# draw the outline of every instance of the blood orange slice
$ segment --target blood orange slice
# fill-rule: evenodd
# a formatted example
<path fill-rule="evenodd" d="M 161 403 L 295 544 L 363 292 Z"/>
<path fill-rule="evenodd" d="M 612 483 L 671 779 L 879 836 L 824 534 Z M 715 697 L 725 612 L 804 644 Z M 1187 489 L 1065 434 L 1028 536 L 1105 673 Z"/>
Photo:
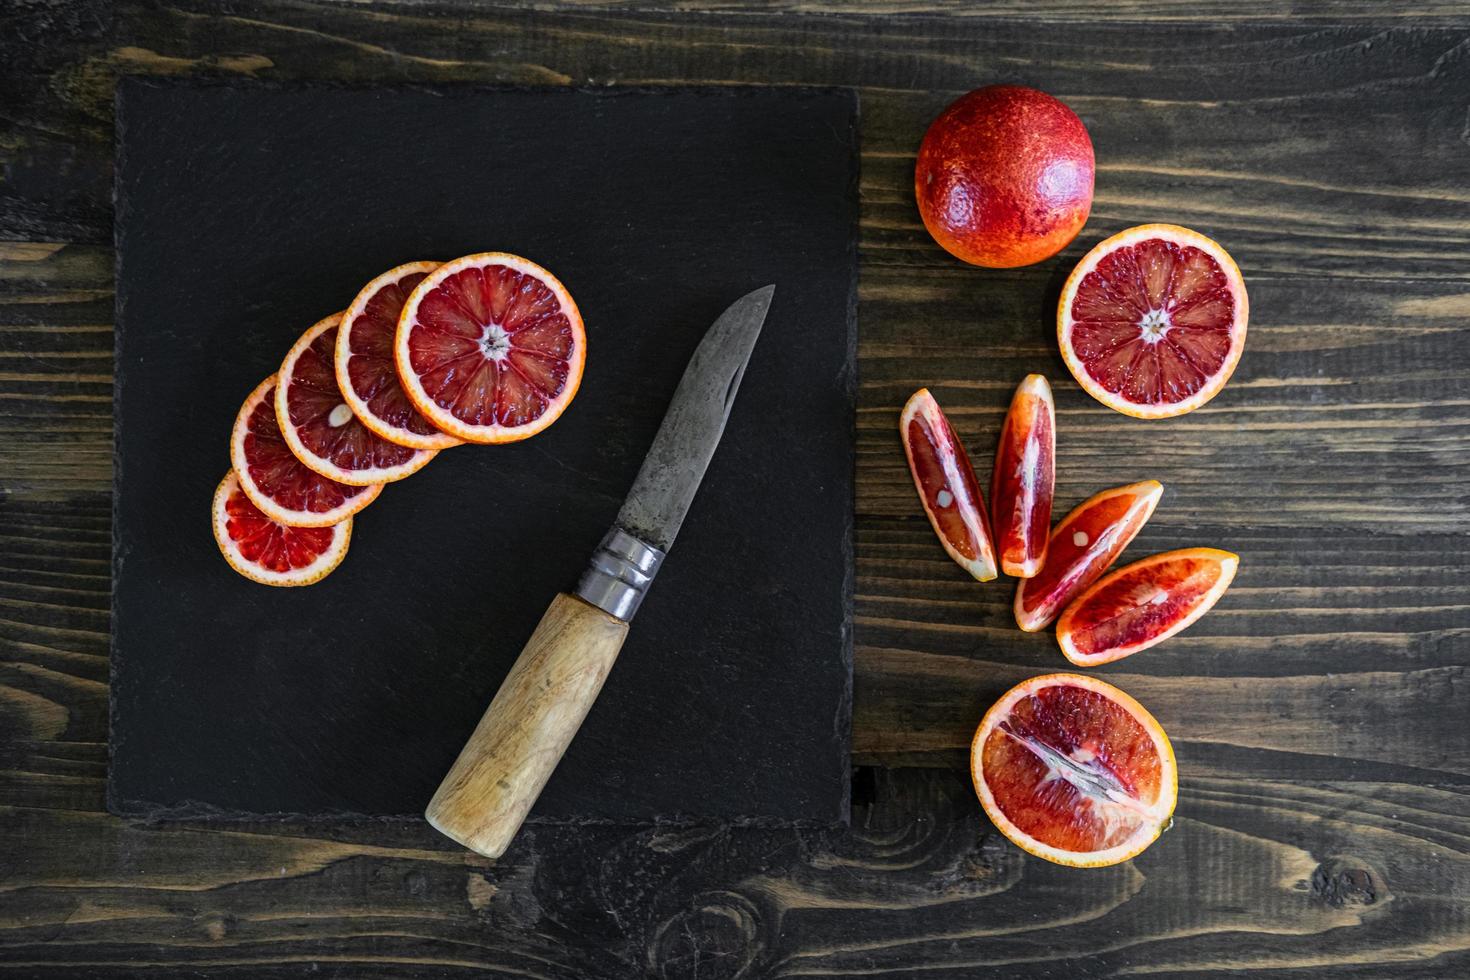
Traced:
<path fill-rule="evenodd" d="M 435 428 L 413 407 L 398 378 L 393 351 L 398 320 L 408 295 L 440 263 L 423 261 L 403 264 L 382 274 L 364 286 L 342 317 L 335 352 L 335 375 L 344 400 L 364 426 L 391 443 L 418 449 L 442 449 L 461 444 L 460 440 Z"/>
<path fill-rule="evenodd" d="M 287 445 L 303 464 L 320 474 L 338 482 L 356 487 L 398 481 L 418 471 L 436 455 L 437 450 L 415 449 L 390 442 L 363 424 L 345 400 L 337 381 L 335 365 L 340 314 L 323 319 L 308 329 L 290 350 L 279 371 L 275 397 L 277 418 Z"/>
<path fill-rule="evenodd" d="M 381 485 L 365 487 L 350 486 L 328 479 L 303 465 L 289 448 L 278 426 L 275 409 L 276 376 L 272 375 L 260 384 L 245 401 L 237 415 L 231 438 L 231 461 L 243 492 L 267 517 L 284 524 L 301 527 L 321 527 L 336 524 L 370 504 L 382 489 Z"/>
<path fill-rule="evenodd" d="M 1053 674 L 1030 679 L 1009 690 L 985 715 L 972 742 L 971 769 L 976 792 L 988 817 L 1003 834 L 1023 850 L 1055 863 L 1078 867 L 1102 867 L 1126 861 L 1143 851 L 1168 827 L 1177 799 L 1177 770 L 1172 747 L 1162 727 L 1135 699 L 1108 683 L 1075 674 Z"/>
<path fill-rule="evenodd" d="M 400 380 L 413 406 L 440 430 L 472 443 L 502 443 L 528 438 L 553 423 L 571 402 L 581 382 L 587 341 L 579 311 L 563 285 L 544 268 L 521 257 L 505 253 L 482 253 L 459 258 L 430 273 L 409 295 L 400 317 L 395 340 L 395 359 Z"/>
<path fill-rule="evenodd" d="M 1187 628 L 1212 608 L 1229 587 L 1239 565 L 1238 555 L 1211 548 L 1190 548 L 1158 554 L 1118 569 L 1094 584 L 1064 611 L 1057 625 L 1057 639 L 1066 658 L 1078 666 L 1094 666 L 1114 661 L 1155 645 Z"/>
<path fill-rule="evenodd" d="M 1043 566 L 1036 576 L 1019 583 L 1013 605 L 1016 621 L 1023 631 L 1037 631 L 1049 625 L 1063 608 L 1094 582 L 1112 565 L 1153 513 L 1163 491 L 1162 484 L 1151 480 L 1099 492 L 1073 510 L 1052 531 Z"/>
<path fill-rule="evenodd" d="M 1058 307 L 1058 336 L 1062 355 L 1078 383 L 1095 398 L 1118 411 L 1140 418 L 1162 418 L 1182 415 L 1208 402 L 1221 390 L 1236 367 L 1245 343 L 1249 309 L 1245 285 L 1235 262 L 1216 242 L 1191 230 L 1168 224 L 1151 224 L 1128 229 L 1101 242 L 1082 259 L 1065 284 Z"/>
<path fill-rule="evenodd" d="M 992 475 L 991 515 L 1002 573 L 1028 579 L 1039 572 L 1046 554 L 1054 489 L 1055 441 L 1054 405 L 1050 387 L 1043 375 L 1031 374 L 1022 381 L 1014 395 L 1002 429 Z"/>
<path fill-rule="evenodd" d="M 273 586 L 300 586 L 315 583 L 334 570 L 347 553 L 353 520 L 349 517 L 329 527 L 296 527 L 280 523 L 259 510 L 243 492 L 236 474 L 232 470 L 219 484 L 213 499 L 212 522 L 215 539 L 226 561 L 240 574 L 254 581 Z"/>
<path fill-rule="evenodd" d="M 982 496 L 967 455 L 937 403 L 927 389 L 920 389 L 906 403 L 900 419 L 900 432 L 912 476 L 924 509 L 943 546 L 952 558 L 980 582 L 996 578 L 996 561 Z"/>

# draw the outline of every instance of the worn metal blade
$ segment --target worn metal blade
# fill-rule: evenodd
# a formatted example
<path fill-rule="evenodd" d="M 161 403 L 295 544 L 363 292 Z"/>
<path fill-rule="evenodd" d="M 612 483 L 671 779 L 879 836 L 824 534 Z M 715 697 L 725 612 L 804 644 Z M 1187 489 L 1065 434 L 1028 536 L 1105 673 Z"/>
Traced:
<path fill-rule="evenodd" d="M 712 456 L 720 440 L 748 360 L 764 322 L 775 287 L 771 285 L 751 292 L 734 302 L 710 327 L 688 364 L 660 428 L 620 512 L 617 524 L 665 553 L 675 539 Z"/>

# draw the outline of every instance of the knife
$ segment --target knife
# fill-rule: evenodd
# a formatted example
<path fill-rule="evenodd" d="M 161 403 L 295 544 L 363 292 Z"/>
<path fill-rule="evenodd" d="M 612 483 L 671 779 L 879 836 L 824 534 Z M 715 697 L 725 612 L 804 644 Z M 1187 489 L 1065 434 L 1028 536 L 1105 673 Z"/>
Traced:
<path fill-rule="evenodd" d="M 691 358 L 659 430 L 612 528 L 607 532 L 574 593 L 557 594 L 424 813 L 430 825 L 473 851 L 493 859 L 501 856 L 514 837 L 597 697 L 626 637 L 629 625 L 679 530 L 724 429 L 751 352 L 760 333 L 774 290 L 771 284 L 736 300 L 711 326 Z"/>

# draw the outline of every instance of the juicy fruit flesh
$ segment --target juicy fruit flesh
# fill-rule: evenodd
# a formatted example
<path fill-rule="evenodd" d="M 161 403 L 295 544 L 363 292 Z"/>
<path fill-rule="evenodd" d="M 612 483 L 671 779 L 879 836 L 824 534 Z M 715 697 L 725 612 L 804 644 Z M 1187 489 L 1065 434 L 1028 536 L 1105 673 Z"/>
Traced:
<path fill-rule="evenodd" d="M 311 341 L 295 362 L 286 394 L 291 421 L 301 442 L 310 452 L 344 470 L 353 471 L 396 467 L 414 460 L 419 451 L 389 442 L 363 425 L 344 402 L 336 378 L 334 360 L 338 327 L 325 330 Z"/>
<path fill-rule="evenodd" d="M 1146 520 L 1149 512 L 1141 495 L 1119 493 L 1097 501 L 1065 519 L 1051 536 L 1045 562 L 1038 574 L 1021 585 L 1017 610 L 1025 615 L 1031 628 L 1038 629 L 1050 622 L 1067 604 L 1101 577 L 1131 541 Z"/>
<path fill-rule="evenodd" d="M 1071 644 L 1078 654 L 1089 655 L 1129 648 L 1152 640 L 1174 627 L 1206 600 L 1224 570 L 1218 560 L 1205 557 L 1180 557 L 1156 563 L 1145 563 L 1124 570 L 1114 579 L 1067 612 L 1066 626 Z"/>
<path fill-rule="evenodd" d="M 1119 248 L 1102 257 L 1078 284 L 1071 308 L 1070 342 L 1088 374 L 1099 386 L 1136 404 L 1170 404 L 1194 396 L 1225 367 L 1231 351 L 1236 302 L 1228 277 L 1215 258 L 1199 248 L 1154 237 Z"/>
<path fill-rule="evenodd" d="M 942 537 L 967 560 L 973 561 L 982 558 L 983 547 L 966 521 L 965 514 L 978 515 L 983 525 L 984 515 L 979 509 L 979 490 L 964 449 L 944 422 L 945 431 L 936 434 L 930 422 L 921 412 L 909 422 L 906 441 L 910 451 L 912 468 L 927 510 Z"/>
<path fill-rule="evenodd" d="M 1045 553 L 1049 536 L 1054 484 L 1054 420 L 1051 402 L 1038 395 L 1023 391 L 1016 395 L 1003 427 L 996 459 L 993 483 L 991 515 L 998 558 L 1007 574 L 1033 574 Z"/>
<path fill-rule="evenodd" d="M 266 516 L 236 487 L 225 502 L 227 534 L 243 558 L 263 569 L 280 573 L 308 567 L 320 557 L 332 544 L 336 531 L 334 527 L 310 528 L 290 527 L 279 523 Z"/>
<path fill-rule="evenodd" d="M 518 427 L 537 420 L 566 388 L 575 341 L 574 329 L 555 292 L 536 277 L 502 265 L 466 268 L 446 278 L 419 301 L 415 325 L 408 339 L 410 365 L 427 395 L 440 407 L 468 425 Z"/>
<path fill-rule="evenodd" d="M 393 348 L 399 315 L 409 294 L 427 275 L 417 271 L 384 286 L 365 303 L 362 312 L 353 320 L 348 337 L 350 352 L 347 364 L 348 379 L 353 392 L 363 401 L 374 416 L 391 426 L 421 436 L 437 436 L 440 432 L 414 408 L 403 388 L 396 371 Z"/>
<path fill-rule="evenodd" d="M 1156 825 L 1159 818 L 1153 809 L 1163 791 L 1164 769 L 1157 744 L 1139 719 L 1116 701 L 1096 691 L 1068 684 L 1043 687 L 1016 702 L 988 735 L 981 750 L 981 771 L 999 809 L 1019 830 L 1040 843 L 1065 851 L 1080 852 L 1098 851 L 1125 843 L 1142 829 Z"/>
<path fill-rule="evenodd" d="M 249 476 L 259 491 L 286 510 L 319 514 L 331 512 L 370 488 L 345 485 L 322 476 L 302 464 L 291 451 L 280 431 L 275 412 L 275 386 L 271 385 L 249 414 L 244 439 L 244 454 Z"/>

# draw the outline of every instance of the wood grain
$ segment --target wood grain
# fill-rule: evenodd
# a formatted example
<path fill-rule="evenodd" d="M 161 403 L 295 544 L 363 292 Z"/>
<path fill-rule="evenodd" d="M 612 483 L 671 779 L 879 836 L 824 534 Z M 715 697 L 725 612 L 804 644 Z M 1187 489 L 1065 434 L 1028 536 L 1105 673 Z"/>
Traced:
<path fill-rule="evenodd" d="M 557 3 L 513 11 L 467 4 L 49 0 L 0 9 L 0 599 L 0 973 L 40 977 L 512 977 L 1207 976 L 1246 969 L 1300 976 L 1448 978 L 1470 974 L 1470 731 L 1464 723 L 1470 644 L 1470 353 L 1470 13 L 1462 3 L 1070 2 L 1048 5 L 899 0 Z M 378 84 L 454 80 L 527 84 L 835 84 L 862 88 L 863 126 L 854 818 L 851 831 L 536 826 L 494 865 L 416 824 L 128 824 L 104 815 L 111 449 L 111 93 L 121 72 Z M 895 435 L 898 407 L 921 384 L 936 392 L 982 471 L 1011 390 L 1028 371 L 1044 372 L 1056 389 L 1060 511 L 1102 487 L 1156 477 L 1166 494 L 1130 555 L 1207 544 L 1242 554 L 1237 583 L 1215 611 L 1169 644 L 1100 671 L 1149 706 L 1172 735 L 1182 770 L 1176 826 L 1134 863 L 1085 875 L 1033 861 L 997 837 L 977 811 L 963 766 L 969 735 L 984 706 L 1017 679 L 1065 667 L 1051 637 L 1014 630 L 1006 585 L 976 586 L 942 554 L 915 501 Z M 1065 273 L 1088 246 L 1120 228 L 1152 219 L 1186 223 L 1222 241 L 1246 274 L 1254 311 L 1247 352 L 1230 387 L 1204 410 L 1163 425 L 1129 421 L 1094 404 L 1071 382 L 1054 350 L 1052 310 Z M 1089 124 L 1100 159 L 1091 223 L 1060 259 L 1027 269 L 987 273 L 954 263 L 925 236 L 911 200 L 912 155 L 928 119 L 959 92 L 996 79 L 1031 83 L 1063 97 Z"/>
<path fill-rule="evenodd" d="M 562 593 L 555 597 L 425 811 L 425 817 L 434 828 L 481 855 L 494 859 L 502 857 L 595 702 L 627 636 L 629 625 L 574 595 Z"/>

